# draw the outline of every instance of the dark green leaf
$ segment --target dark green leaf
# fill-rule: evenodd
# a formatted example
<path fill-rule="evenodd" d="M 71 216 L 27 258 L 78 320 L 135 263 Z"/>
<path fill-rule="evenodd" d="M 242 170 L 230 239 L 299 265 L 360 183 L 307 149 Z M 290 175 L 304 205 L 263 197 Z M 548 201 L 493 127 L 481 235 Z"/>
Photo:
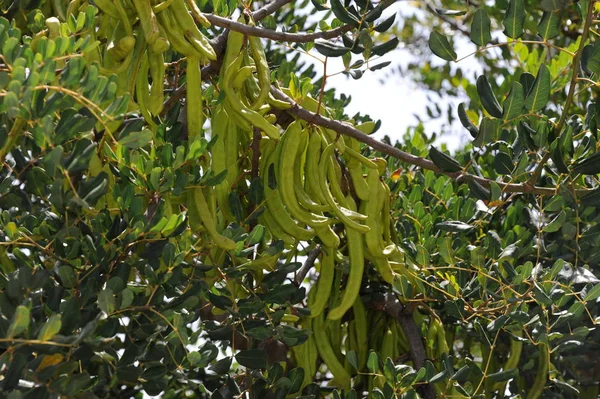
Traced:
<path fill-rule="evenodd" d="M 143 129 L 145 130 L 134 132 L 129 132 L 125 137 L 121 137 L 118 141 L 119 144 L 129 148 L 134 149 L 142 147 L 148 144 L 152 141 L 153 137 L 153 132 L 147 129 Z"/>
<path fill-rule="evenodd" d="M 356 19 L 357 18 L 353 15 L 346 9 L 344 7 L 340 0 L 330 0 L 331 8 L 334 14 L 341 22 L 355 26 L 358 26 L 360 22 Z"/>
<path fill-rule="evenodd" d="M 432 31 L 429 37 L 428 43 L 431 50 L 434 54 L 443 59 L 449 61 L 457 61 L 457 55 L 446 37 L 436 31 Z"/>
<path fill-rule="evenodd" d="M 522 115 L 523 114 L 524 100 L 525 95 L 524 94 L 523 86 L 518 82 L 513 82 L 511 86 L 510 92 L 503 104 L 503 120 L 512 120 Z"/>
<path fill-rule="evenodd" d="M 317 40 L 314 44 L 316 50 L 323 55 L 330 57 L 339 57 L 347 53 L 351 49 L 346 47 L 340 46 L 331 42 L 323 40 Z"/>
<path fill-rule="evenodd" d="M 386 31 L 392 26 L 395 21 L 396 17 L 396 12 L 389 17 L 384 20 L 378 24 L 373 28 L 376 31 L 381 33 Z"/>
<path fill-rule="evenodd" d="M 115 309 L 115 300 L 113 291 L 109 288 L 102 290 L 98 295 L 98 306 L 101 310 L 109 315 L 113 313 Z"/>
<path fill-rule="evenodd" d="M 491 39 L 491 22 L 489 17 L 487 13 L 484 9 L 478 9 L 473 16 L 471 26 L 471 30 L 470 37 L 473 42 L 479 46 L 483 46 L 487 44 Z"/>
<path fill-rule="evenodd" d="M 464 103 L 460 103 L 458 107 L 458 113 L 459 119 L 461 123 L 469 132 L 473 138 L 475 138 L 479 135 L 479 131 L 477 128 L 469 118 L 466 112 Z"/>
<path fill-rule="evenodd" d="M 515 39 L 519 38 L 523 33 L 524 22 L 526 17 L 525 13 L 524 4 L 523 0 L 510 0 L 509 6 L 504 18 L 503 22 L 504 28 L 505 26 L 504 34 L 509 37 Z"/>
<path fill-rule="evenodd" d="M 239 351 L 235 356 L 236 361 L 241 365 L 248 368 L 255 369 L 262 369 L 266 368 L 267 364 L 267 357 L 265 351 L 262 349 L 248 349 L 250 350 Z"/>
<path fill-rule="evenodd" d="M 488 375 L 488 377 L 491 381 L 498 382 L 507 381 L 513 378 L 515 378 L 519 376 L 519 371 L 516 367 L 511 369 L 502 371 L 494 373 Z"/>
<path fill-rule="evenodd" d="M 440 151 L 436 148 L 434 146 L 430 146 L 429 157 L 440 170 L 451 173 L 463 170 L 459 163 L 455 159 L 448 155 Z"/>
<path fill-rule="evenodd" d="M 468 184 L 471 192 L 475 198 L 480 199 L 486 201 L 490 200 L 491 196 L 490 190 L 481 185 L 480 183 L 474 180 L 469 180 Z"/>
<path fill-rule="evenodd" d="M 597 152 L 585 159 L 581 160 L 574 165 L 571 169 L 572 173 L 580 174 L 593 175 L 600 173 L 600 152 Z"/>
<path fill-rule="evenodd" d="M 555 11 L 553 12 L 544 12 L 541 20 L 538 26 L 538 34 L 545 40 L 552 39 L 560 34 L 560 29 L 561 15 L 560 11 Z"/>
<path fill-rule="evenodd" d="M 511 156 L 504 152 L 498 152 L 494 158 L 494 168 L 497 173 L 503 175 L 510 175 L 514 169 L 514 165 Z"/>
<path fill-rule="evenodd" d="M 399 42 L 399 38 L 395 37 L 388 41 L 379 45 L 374 46 L 371 51 L 372 55 L 382 56 L 393 50 L 398 46 Z"/>
<path fill-rule="evenodd" d="M 477 91 L 484 109 L 492 116 L 496 118 L 502 118 L 503 111 L 499 103 L 494 94 L 491 86 L 486 76 L 481 74 L 477 80 Z"/>
<path fill-rule="evenodd" d="M 546 105 L 550 98 L 551 80 L 550 73 L 546 65 L 542 64 L 539 70 L 533 86 L 525 101 L 525 108 L 530 112 L 535 112 L 541 110 Z"/>
<path fill-rule="evenodd" d="M 553 11 L 564 8 L 568 5 L 570 0 L 542 0 L 540 4 L 541 8 L 545 11 Z"/>

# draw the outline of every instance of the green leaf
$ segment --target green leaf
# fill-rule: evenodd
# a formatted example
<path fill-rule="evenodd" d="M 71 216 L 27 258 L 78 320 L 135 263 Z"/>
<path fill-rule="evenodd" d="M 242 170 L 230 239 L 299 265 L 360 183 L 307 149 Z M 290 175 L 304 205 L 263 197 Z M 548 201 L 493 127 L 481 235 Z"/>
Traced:
<path fill-rule="evenodd" d="M 112 289 L 107 288 L 99 292 L 98 297 L 98 307 L 104 312 L 109 315 L 115 311 L 115 298 Z"/>
<path fill-rule="evenodd" d="M 255 226 L 246 239 L 246 245 L 248 246 L 252 246 L 258 243 L 263 239 L 265 232 L 265 227 L 259 224 Z"/>
<path fill-rule="evenodd" d="M 503 152 L 498 152 L 494 158 L 494 168 L 497 173 L 503 175 L 510 175 L 514 168 L 514 164 L 511 157 L 507 153 Z"/>
<path fill-rule="evenodd" d="M 369 370 L 373 373 L 377 373 L 380 370 L 379 365 L 379 357 L 377 353 L 373 351 L 372 350 L 369 354 L 367 362 L 367 366 Z"/>
<path fill-rule="evenodd" d="M 488 117 L 484 117 L 481 121 L 479 128 L 479 134 L 473 141 L 473 145 L 476 146 L 481 147 L 489 143 L 496 142 L 498 139 L 500 128 L 502 121 L 501 119 L 493 119 Z"/>
<path fill-rule="evenodd" d="M 576 163 L 571 169 L 572 173 L 580 174 L 593 175 L 600 173 L 600 152 L 596 152 L 591 156 Z"/>
<path fill-rule="evenodd" d="M 59 314 L 53 314 L 46 322 L 43 326 L 38 335 L 38 339 L 42 341 L 47 341 L 52 339 L 60 330 L 62 326 L 62 316 Z"/>
<path fill-rule="evenodd" d="M 512 120 L 522 115 L 523 114 L 524 100 L 524 93 L 523 86 L 518 82 L 513 82 L 511 86 L 510 92 L 503 104 L 503 120 Z"/>
<path fill-rule="evenodd" d="M 551 39 L 559 35 L 560 33 L 561 11 L 555 11 L 553 12 L 544 12 L 541 20 L 538 26 L 538 34 L 545 40 Z"/>
<path fill-rule="evenodd" d="M 381 33 L 386 31 L 392 26 L 395 21 L 396 17 L 396 12 L 389 17 L 378 24 L 373 28 L 376 31 Z"/>
<path fill-rule="evenodd" d="M 519 38 L 523 33 L 524 22 L 526 17 L 525 13 L 524 4 L 523 0 L 510 0 L 509 6 L 504 18 L 503 22 L 504 28 L 505 26 L 504 34 L 509 37 L 515 39 Z"/>
<path fill-rule="evenodd" d="M 525 100 L 525 108 L 530 112 L 535 112 L 541 110 L 546 105 L 550 98 L 551 82 L 551 78 L 550 73 L 546 65 L 542 64 L 539 70 L 532 88 Z"/>
<path fill-rule="evenodd" d="M 428 43 L 431 50 L 434 54 L 443 59 L 449 61 L 457 61 L 457 55 L 446 37 L 436 31 L 432 31 L 429 37 Z"/>
<path fill-rule="evenodd" d="M 561 147 L 558 141 L 555 141 L 552 146 L 551 158 L 555 166 L 559 173 L 565 173 L 565 174 L 569 173 L 569 169 L 565 162 L 562 151 Z"/>
<path fill-rule="evenodd" d="M 16 337 L 28 330 L 30 324 L 31 314 L 30 308 L 26 306 L 20 305 L 16 308 L 14 313 L 10 324 L 8 328 L 7 337 L 12 338 Z"/>
<path fill-rule="evenodd" d="M 562 226 L 564 223 L 566 219 L 566 214 L 564 210 L 559 213 L 559 214 L 555 216 L 551 222 L 546 225 L 543 229 L 544 232 L 550 233 L 558 231 Z"/>
<path fill-rule="evenodd" d="M 145 130 L 134 132 L 130 132 L 126 136 L 119 139 L 118 142 L 119 144 L 132 149 L 140 148 L 150 143 L 153 138 L 153 134 L 151 130 L 143 129 Z"/>
<path fill-rule="evenodd" d="M 393 50 L 398 46 L 399 42 L 399 38 L 395 37 L 388 41 L 379 45 L 374 46 L 371 51 L 372 55 L 382 56 L 389 52 Z"/>
<path fill-rule="evenodd" d="M 347 358 L 349 364 L 356 370 L 360 369 L 359 368 L 359 364 L 358 357 L 356 351 L 352 350 L 346 354 L 346 360 Z M 599 286 L 596 287 L 600 287 L 600 284 Z M 600 297 L 600 292 L 599 295 Z"/>
<path fill-rule="evenodd" d="M 474 180 L 470 180 L 468 183 L 471 192 L 475 198 L 480 199 L 485 201 L 489 201 L 491 197 L 491 193 L 490 190 L 481 185 L 480 183 Z"/>
<path fill-rule="evenodd" d="M 595 73 L 596 75 L 600 74 L 600 41 L 596 41 L 593 46 L 591 45 L 586 46 L 586 51 L 589 47 L 589 54 L 590 52 L 586 63 L 582 58 L 582 64 L 589 69 L 592 73 Z"/>
<path fill-rule="evenodd" d="M 499 103 L 494 94 L 490 83 L 485 75 L 481 75 L 477 80 L 476 85 L 478 94 L 481 100 L 481 102 L 485 110 L 492 116 L 496 118 L 502 118 L 503 111 Z"/>
<path fill-rule="evenodd" d="M 350 48 L 344 47 L 325 40 L 318 40 L 314 42 L 314 46 L 317 51 L 323 55 L 329 57 L 339 57 L 345 54 L 350 51 Z"/>
<path fill-rule="evenodd" d="M 289 376 L 288 377 L 291 382 L 291 384 L 288 390 L 287 394 L 292 394 L 300 391 L 304 379 L 305 371 L 304 369 L 300 368 L 294 368 L 289 372 Z"/>
<path fill-rule="evenodd" d="M 597 284 L 590 289 L 585 296 L 584 300 L 585 302 L 589 302 L 594 300 L 600 297 L 600 284 Z"/>
<path fill-rule="evenodd" d="M 483 46 L 488 43 L 492 39 L 491 34 L 491 22 L 489 17 L 487 13 L 484 9 L 478 9 L 473 16 L 471 27 L 471 33 L 470 35 L 471 41 L 480 46 Z"/>
<path fill-rule="evenodd" d="M 77 276 L 74 271 L 73 267 L 68 265 L 65 265 L 58 267 L 57 272 L 63 287 L 68 288 L 74 288 L 77 284 Z"/>
<path fill-rule="evenodd" d="M 469 118 L 466 112 L 464 103 L 460 103 L 458 107 L 458 116 L 461 123 L 469 132 L 473 138 L 475 138 L 479 135 L 479 131 L 477 128 Z"/>
<path fill-rule="evenodd" d="M 429 156 L 434 163 L 440 170 L 444 172 L 448 172 L 452 173 L 461 171 L 462 168 L 459 163 L 455 159 L 448 155 L 440 151 L 436 148 L 434 146 L 430 146 Z"/>
<path fill-rule="evenodd" d="M 542 0 L 540 4 L 542 10 L 547 11 L 553 11 L 564 8 L 569 4 L 569 0 Z"/>
<path fill-rule="evenodd" d="M 248 368 L 255 369 L 262 369 L 266 368 L 267 364 L 267 357 L 265 351 L 262 349 L 251 349 L 238 352 L 235 356 L 236 361 L 241 365 Z"/>

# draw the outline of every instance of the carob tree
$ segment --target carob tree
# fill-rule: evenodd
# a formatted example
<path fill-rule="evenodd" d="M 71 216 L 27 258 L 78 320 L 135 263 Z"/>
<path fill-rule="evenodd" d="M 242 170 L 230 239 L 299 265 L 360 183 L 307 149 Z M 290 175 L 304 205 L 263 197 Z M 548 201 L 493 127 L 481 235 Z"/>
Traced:
<path fill-rule="evenodd" d="M 332 0 L 251 2 L 194 0 L 38 0 L 0 2 L 0 265 L 0 391 L 7 398 L 100 397 L 273 398 L 296 397 L 373 398 L 452 397 L 595 398 L 599 395 L 600 200 L 597 85 L 600 69 L 599 2 L 562 0 L 477 2 L 447 1 L 446 10 L 424 2 L 418 18 L 384 12 L 396 1 Z M 391 64 L 379 60 L 402 42 L 422 55 L 407 68 L 414 80 L 446 99 L 466 92 L 472 101 L 448 112 L 473 136 L 473 142 L 451 157 L 420 125 L 408 130 L 400 143 L 372 138 L 381 125 L 365 114 L 345 115 L 349 98 L 328 88 L 328 78 L 343 72 L 356 80 Z M 472 55 L 482 62 L 486 74 L 470 79 L 454 63 Z M 458 56 L 452 42 L 464 36 L 477 47 L 474 53 Z M 344 70 L 331 70 L 328 59 L 341 57 Z M 440 106 L 427 107 L 430 114 L 442 115 Z M 373 106 L 383 100 L 372 90 Z"/>

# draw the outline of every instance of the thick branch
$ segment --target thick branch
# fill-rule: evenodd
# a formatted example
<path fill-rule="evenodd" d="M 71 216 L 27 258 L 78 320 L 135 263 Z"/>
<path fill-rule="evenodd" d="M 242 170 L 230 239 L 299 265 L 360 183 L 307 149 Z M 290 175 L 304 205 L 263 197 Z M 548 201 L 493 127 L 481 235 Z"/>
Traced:
<path fill-rule="evenodd" d="M 409 351 L 415 367 L 416 371 L 425 366 L 425 361 L 427 357 L 423 342 L 418 326 L 415 323 L 411 314 L 405 312 L 404 306 L 398 301 L 394 294 L 389 293 L 386 298 L 385 311 L 399 323 L 407 339 L 409 346 Z M 424 399 L 434 399 L 436 396 L 431 384 L 426 384 L 422 387 L 421 392 Z"/>
<path fill-rule="evenodd" d="M 280 32 L 255 26 L 251 26 L 211 14 L 205 14 L 206 18 L 214 25 L 242 33 L 246 35 L 265 38 L 275 40 L 282 42 L 291 42 L 304 43 L 311 42 L 319 38 L 328 39 L 338 37 L 352 29 L 351 25 L 342 26 L 331 30 L 311 33 L 294 33 Z"/>

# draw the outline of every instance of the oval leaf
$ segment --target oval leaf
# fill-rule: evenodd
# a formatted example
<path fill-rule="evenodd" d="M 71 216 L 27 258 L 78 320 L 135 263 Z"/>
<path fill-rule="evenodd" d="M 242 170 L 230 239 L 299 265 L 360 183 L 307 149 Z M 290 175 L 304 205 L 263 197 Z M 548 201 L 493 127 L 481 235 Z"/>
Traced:
<path fill-rule="evenodd" d="M 531 112 L 537 111 L 541 109 L 546 105 L 550 98 L 551 78 L 548 68 L 543 63 L 540 67 L 539 71 L 531 91 L 525 100 L 525 108 Z"/>
<path fill-rule="evenodd" d="M 511 86 L 510 92 L 503 104 L 503 120 L 511 120 L 517 118 L 523 114 L 524 100 L 524 93 L 523 86 L 517 82 L 513 82 Z"/>
<path fill-rule="evenodd" d="M 509 6 L 504 18 L 503 22 L 504 28 L 505 26 L 504 34 L 509 37 L 515 39 L 520 37 L 523 33 L 523 29 L 525 18 L 525 13 L 524 4 L 523 0 L 510 0 Z"/>
<path fill-rule="evenodd" d="M 455 159 L 448 155 L 440 151 L 432 145 L 430 148 L 429 156 L 430 158 L 438 168 L 444 172 L 448 172 L 452 173 L 461 171 L 462 169 L 459 163 Z"/>
<path fill-rule="evenodd" d="M 457 55 L 453 48 L 446 37 L 436 31 L 432 31 L 429 37 L 428 43 L 431 50 L 434 54 L 443 59 L 449 61 L 457 61 Z"/>
<path fill-rule="evenodd" d="M 491 86 L 486 76 L 481 74 L 477 80 L 476 84 L 477 90 L 484 108 L 491 116 L 498 118 L 502 118 L 503 111 L 499 103 L 494 94 Z"/>
<path fill-rule="evenodd" d="M 490 19 L 485 10 L 479 9 L 474 13 L 471 28 L 471 32 L 470 37 L 473 42 L 479 46 L 483 46 L 488 43 L 491 39 L 491 23 Z"/>

